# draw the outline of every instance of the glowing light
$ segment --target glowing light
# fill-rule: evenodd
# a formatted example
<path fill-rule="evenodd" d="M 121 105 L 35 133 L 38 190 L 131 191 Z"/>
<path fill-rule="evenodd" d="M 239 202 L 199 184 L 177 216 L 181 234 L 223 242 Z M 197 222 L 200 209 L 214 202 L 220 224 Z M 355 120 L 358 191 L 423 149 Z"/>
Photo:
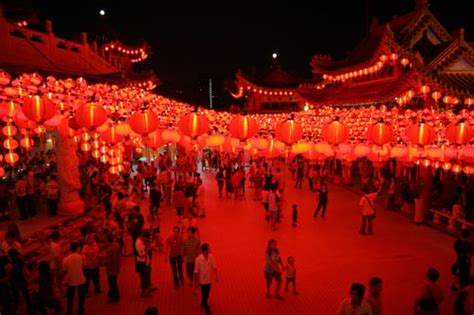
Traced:
<path fill-rule="evenodd" d="M 103 16 L 105 15 L 105 10 L 101 9 L 99 12 L 100 15 Z"/>
<path fill-rule="evenodd" d="M 277 53 L 273 53 L 272 56 L 273 59 L 276 59 L 278 57 Z"/>

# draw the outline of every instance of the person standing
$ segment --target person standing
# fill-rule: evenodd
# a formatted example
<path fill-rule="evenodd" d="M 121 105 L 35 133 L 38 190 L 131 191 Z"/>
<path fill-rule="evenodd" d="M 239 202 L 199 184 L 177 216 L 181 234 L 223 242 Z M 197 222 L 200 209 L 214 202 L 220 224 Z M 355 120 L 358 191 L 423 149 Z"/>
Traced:
<path fill-rule="evenodd" d="M 276 192 L 277 189 L 275 185 L 268 193 L 267 198 L 269 215 L 272 231 L 276 231 L 277 229 L 276 222 L 277 224 L 277 216 L 279 205 L 278 206 L 279 198 Z"/>
<path fill-rule="evenodd" d="M 27 198 L 28 188 L 28 182 L 25 178 L 25 174 L 21 173 L 19 174 L 18 175 L 18 179 L 15 185 L 15 190 L 16 200 L 18 208 L 20 215 L 20 220 L 26 220 L 28 217 L 28 202 Z"/>
<path fill-rule="evenodd" d="M 373 315 L 372 310 L 369 304 L 365 300 L 364 302 L 365 287 L 363 284 L 357 283 L 352 283 L 350 290 L 350 297 L 343 300 L 338 310 L 337 315 Z"/>
<path fill-rule="evenodd" d="M 53 309 L 55 314 L 61 314 L 62 310 L 62 306 L 59 298 L 55 295 L 54 288 L 54 276 L 51 272 L 50 267 L 47 261 L 41 261 L 38 266 L 38 276 L 35 280 L 35 285 L 36 283 L 38 287 L 37 296 L 37 300 L 35 303 L 35 310 L 41 315 L 47 315 L 47 309 Z"/>
<path fill-rule="evenodd" d="M 212 281 L 212 274 L 214 274 L 214 281 L 218 284 L 218 277 L 217 268 L 214 257 L 210 252 L 209 244 L 205 243 L 201 245 L 201 254 L 196 258 L 194 274 L 195 274 L 195 285 L 197 288 L 198 284 L 201 288 L 201 307 L 205 309 L 206 314 L 210 314 L 210 308 L 208 302 Z"/>
<path fill-rule="evenodd" d="M 457 284 L 459 285 L 462 283 L 468 283 L 470 279 L 471 260 L 472 248 L 471 244 L 469 242 L 469 231 L 464 228 L 461 232 L 461 238 L 457 239 L 454 243 L 454 248 L 456 255 L 456 261 L 453 267 L 453 272 L 457 277 Z M 452 284 L 452 289 L 455 290 L 457 289 L 456 284 Z"/>
<path fill-rule="evenodd" d="M 60 260 L 61 254 L 61 247 L 59 243 L 59 233 L 56 229 L 51 235 L 50 239 L 49 250 L 50 258 L 50 262 L 49 266 L 53 281 L 53 283 L 56 288 L 58 292 L 62 297 L 63 293 L 63 289 L 62 280 L 63 280 Z"/>
<path fill-rule="evenodd" d="M 367 298 L 366 297 L 366 301 L 370 306 L 372 310 L 372 314 L 375 315 L 382 315 L 382 301 L 381 297 L 382 287 L 382 279 L 378 277 L 372 277 L 369 282 L 369 294 Z"/>
<path fill-rule="evenodd" d="M 84 310 L 86 294 L 86 286 L 85 288 L 86 279 L 83 271 L 84 267 L 84 261 L 83 256 L 79 253 L 80 245 L 76 242 L 71 242 L 70 247 L 70 254 L 64 258 L 63 263 L 63 267 L 65 271 L 66 275 L 67 293 L 67 315 L 73 315 L 73 308 L 74 296 L 77 289 L 78 292 L 78 315 L 84 315 Z"/>
<path fill-rule="evenodd" d="M 178 217 L 178 221 L 181 221 L 182 217 L 183 217 L 185 208 L 186 200 L 186 196 L 184 192 L 182 187 L 177 187 L 174 192 L 173 197 L 177 215 Z"/>
<path fill-rule="evenodd" d="M 132 238 L 133 250 L 133 255 L 137 255 L 136 246 L 135 246 L 137 238 L 139 237 L 142 231 L 143 226 L 145 222 L 143 215 L 140 213 L 140 209 L 139 206 L 134 206 L 131 213 L 129 214 L 128 219 L 128 229 L 130 232 Z"/>
<path fill-rule="evenodd" d="M 375 199 L 381 190 L 383 186 L 380 186 L 379 190 L 371 194 L 367 187 L 363 187 L 362 190 L 364 194 L 361 198 L 359 204 L 361 207 L 361 211 L 362 221 L 361 225 L 360 234 L 365 235 L 366 233 L 366 225 L 367 227 L 367 232 L 369 235 L 373 235 L 373 221 L 375 217 L 375 208 L 374 203 Z"/>
<path fill-rule="evenodd" d="M 191 287 L 193 282 L 193 277 L 195 266 L 195 261 L 199 254 L 200 248 L 200 241 L 196 238 L 195 233 L 196 235 L 196 230 L 193 226 L 187 227 L 187 238 L 183 242 L 183 255 L 186 261 L 186 274 L 190 282 Z"/>
<path fill-rule="evenodd" d="M 149 195 L 150 201 L 149 213 L 152 220 L 157 219 L 158 219 L 159 212 L 161 204 L 162 193 L 159 189 L 158 190 L 154 181 L 150 181 L 150 191 Z"/>
<path fill-rule="evenodd" d="M 184 279 L 182 267 L 183 260 L 182 259 L 182 249 L 183 243 L 182 238 L 180 234 L 180 229 L 177 225 L 173 228 L 173 232 L 172 236 L 168 237 L 166 244 L 167 244 L 167 256 L 169 257 L 169 261 L 171 266 L 174 286 L 176 289 L 180 283 L 184 285 Z"/>
<path fill-rule="evenodd" d="M 46 185 L 46 194 L 48 209 L 48 215 L 53 216 L 57 215 L 58 203 L 59 203 L 60 195 L 60 187 L 56 179 L 56 175 L 51 175 Z"/>
<path fill-rule="evenodd" d="M 151 287 L 151 261 L 149 253 L 150 249 L 150 234 L 148 230 L 143 230 L 139 236 L 134 244 L 134 249 L 135 247 L 137 253 L 136 258 L 136 266 L 135 270 L 140 276 L 141 297 L 148 297 L 151 293 L 155 289 Z"/>
<path fill-rule="evenodd" d="M 274 279 L 277 284 L 275 292 L 275 297 L 279 300 L 283 299 L 280 294 L 281 285 L 282 283 L 281 272 L 278 272 L 282 269 L 281 263 L 277 262 L 272 259 L 274 256 L 274 252 L 277 251 L 277 243 L 275 239 L 271 239 L 268 243 L 265 253 L 265 262 L 264 273 L 266 284 L 266 296 L 268 299 L 273 298 L 270 291 L 272 282 Z"/>
<path fill-rule="evenodd" d="M 422 288 L 420 293 L 416 301 L 415 308 L 415 315 L 440 315 L 440 305 L 444 299 L 444 295 L 442 290 L 437 282 L 439 279 L 440 275 L 439 271 L 434 268 L 430 267 L 428 270 L 426 275 L 427 281 Z"/>
<path fill-rule="evenodd" d="M 27 306 L 28 310 L 30 309 L 30 297 L 27 285 L 27 281 L 25 277 L 25 273 L 24 262 L 20 257 L 19 252 L 13 248 L 8 251 L 8 256 L 10 260 L 11 268 L 11 288 L 13 299 L 13 306 L 16 311 L 18 311 L 19 303 L 19 293 L 21 292 Z"/>
<path fill-rule="evenodd" d="M 319 193 L 319 201 L 314 213 L 314 219 L 317 219 L 317 217 L 321 209 L 322 209 L 322 214 L 321 216 L 324 220 L 328 201 L 328 189 L 326 184 L 322 184 L 320 189 L 316 189 Z"/>
<path fill-rule="evenodd" d="M 10 249 L 14 249 L 20 254 L 22 254 L 22 248 L 21 243 L 17 241 L 15 237 L 15 233 L 11 231 L 7 231 L 5 234 L 5 239 L 2 243 L 1 248 L 5 256 L 9 254 L 8 253 Z"/>
<path fill-rule="evenodd" d="M 222 199 L 223 197 L 223 191 L 225 180 L 224 173 L 221 167 L 216 175 L 216 179 L 218 188 L 218 195 L 219 199 Z"/>
<path fill-rule="evenodd" d="M 108 303 L 115 303 L 119 302 L 120 298 L 119 287 L 117 282 L 120 269 L 120 258 L 121 254 L 120 249 L 120 245 L 116 242 L 113 233 L 108 233 L 106 238 L 108 245 L 105 254 L 105 264 L 107 275 L 107 279 L 109 291 L 107 292 Z"/>
<path fill-rule="evenodd" d="M 111 200 L 113 191 L 111 186 L 110 186 L 106 180 L 101 179 L 100 182 L 99 194 L 100 198 L 99 199 L 103 206 L 105 211 L 107 217 L 111 212 L 112 210 L 112 205 Z"/>
<path fill-rule="evenodd" d="M 83 247 L 81 253 L 84 259 L 84 274 L 86 277 L 85 289 L 87 294 L 89 289 L 90 281 L 93 281 L 94 288 L 96 293 L 101 293 L 100 282 L 99 256 L 99 249 L 94 235 L 88 235 L 86 243 Z"/>

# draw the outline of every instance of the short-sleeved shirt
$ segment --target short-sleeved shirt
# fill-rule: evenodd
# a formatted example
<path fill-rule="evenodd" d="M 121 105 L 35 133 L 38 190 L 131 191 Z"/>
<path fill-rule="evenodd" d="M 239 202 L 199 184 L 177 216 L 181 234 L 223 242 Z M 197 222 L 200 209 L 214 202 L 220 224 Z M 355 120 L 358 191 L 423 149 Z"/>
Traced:
<path fill-rule="evenodd" d="M 21 180 L 20 180 L 15 184 L 15 188 L 16 196 L 19 197 L 23 197 L 27 195 L 28 191 L 28 184 L 27 180 L 23 179 Z"/>
<path fill-rule="evenodd" d="M 63 259 L 63 266 L 66 273 L 67 284 L 71 286 L 77 286 L 85 283 L 86 280 L 83 271 L 84 262 L 83 260 L 83 256 L 77 253 L 73 253 Z"/>
<path fill-rule="evenodd" d="M 368 194 L 365 194 L 365 195 L 361 197 L 359 205 L 361 206 L 362 210 L 361 209 L 361 214 L 364 216 L 371 215 L 375 213 L 374 206 L 374 201 L 377 195 L 377 193 L 372 193 Z"/>
<path fill-rule="evenodd" d="M 186 261 L 187 262 L 195 262 L 195 261 L 199 254 L 200 241 L 196 238 L 188 238 L 183 241 L 183 249 Z"/>
<path fill-rule="evenodd" d="M 177 257 L 182 255 L 182 248 L 183 242 L 181 237 L 180 236 L 176 237 L 174 236 L 170 236 L 167 240 L 167 245 L 169 246 L 170 250 L 169 254 L 171 258 L 172 257 Z"/>
<path fill-rule="evenodd" d="M 267 198 L 269 211 L 277 211 L 278 209 L 278 201 L 276 193 L 272 192 L 269 192 Z"/>
<path fill-rule="evenodd" d="M 216 265 L 215 260 L 212 254 L 208 254 L 207 260 L 202 254 L 196 258 L 195 265 L 195 269 L 194 273 L 199 275 L 199 283 L 202 284 L 210 284 L 212 281 L 212 272 L 216 269 L 217 269 Z"/>
<path fill-rule="evenodd" d="M 6 242 L 8 241 L 4 241 L 1 246 L 3 251 L 5 255 L 8 255 L 8 251 L 11 249 L 16 249 L 19 254 L 23 253 L 22 252 L 22 248 L 21 244 L 17 241 L 14 241 L 11 245 Z"/>
<path fill-rule="evenodd" d="M 373 315 L 370 305 L 367 302 L 363 301 L 361 305 L 359 307 L 355 308 L 353 306 L 350 298 L 346 298 L 348 299 L 343 300 L 341 304 L 337 313 L 337 315 Z"/>
<path fill-rule="evenodd" d="M 52 200 L 59 199 L 59 193 L 60 187 L 57 181 L 51 180 L 46 185 L 46 190 L 47 198 Z"/>

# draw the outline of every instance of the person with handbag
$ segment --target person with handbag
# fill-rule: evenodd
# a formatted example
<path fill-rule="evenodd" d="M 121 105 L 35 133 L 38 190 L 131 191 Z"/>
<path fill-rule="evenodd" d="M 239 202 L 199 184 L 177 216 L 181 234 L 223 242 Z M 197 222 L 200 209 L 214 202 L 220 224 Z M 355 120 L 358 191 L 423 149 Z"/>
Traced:
<path fill-rule="evenodd" d="M 373 235 L 373 221 L 376 215 L 374 204 L 375 199 L 380 192 L 383 186 L 381 184 L 378 191 L 371 193 L 367 187 L 363 187 L 362 190 L 364 194 L 361 198 L 359 204 L 361 207 L 362 222 L 361 225 L 360 234 L 365 235 L 366 233 L 366 226 L 368 235 Z"/>
<path fill-rule="evenodd" d="M 416 301 L 414 308 L 414 315 L 440 315 L 440 305 L 444 299 L 443 291 L 437 282 L 440 276 L 440 274 L 438 270 L 430 266 L 426 274 L 427 282 L 422 288 L 421 292 Z"/>

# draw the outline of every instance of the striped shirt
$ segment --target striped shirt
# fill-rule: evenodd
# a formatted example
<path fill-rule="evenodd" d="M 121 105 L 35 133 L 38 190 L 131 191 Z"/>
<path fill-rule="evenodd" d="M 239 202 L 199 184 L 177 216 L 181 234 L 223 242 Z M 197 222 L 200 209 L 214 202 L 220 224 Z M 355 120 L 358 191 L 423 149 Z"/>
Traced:
<path fill-rule="evenodd" d="M 188 238 L 183 241 L 183 250 L 186 262 L 195 262 L 196 259 L 200 253 L 199 249 L 200 245 L 200 243 L 199 239 L 195 238 Z"/>

